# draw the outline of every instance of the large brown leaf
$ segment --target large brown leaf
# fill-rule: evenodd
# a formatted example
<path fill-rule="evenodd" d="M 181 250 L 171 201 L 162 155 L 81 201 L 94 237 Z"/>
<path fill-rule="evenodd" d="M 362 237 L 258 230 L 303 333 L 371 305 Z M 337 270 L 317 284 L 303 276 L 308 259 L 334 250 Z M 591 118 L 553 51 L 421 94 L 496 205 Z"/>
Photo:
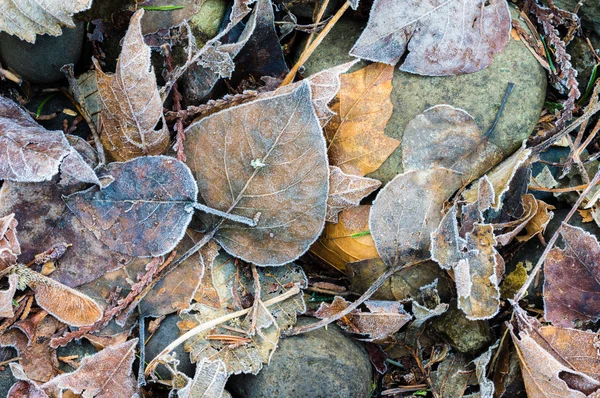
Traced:
<path fill-rule="evenodd" d="M 253 219 L 260 213 L 257 227 L 249 227 L 228 221 L 218 220 L 215 238 L 224 249 L 235 256 L 262 266 L 281 265 L 293 260 L 305 252 L 321 233 L 324 223 L 329 186 L 328 179 L 328 168 L 323 135 L 312 105 L 309 83 L 304 83 L 290 93 L 266 98 L 225 110 L 207 117 L 191 125 L 186 131 L 187 142 L 185 152 L 188 164 L 196 177 L 201 194 L 207 205 L 213 208 Z"/>
<path fill-rule="evenodd" d="M 443 203 L 461 186 L 461 175 L 446 168 L 433 168 L 428 170 L 416 170 L 406 172 L 397 176 L 381 190 L 373 204 L 369 221 L 371 234 L 375 242 L 379 255 L 388 266 L 396 266 L 401 262 L 408 263 L 428 258 L 429 254 L 430 235 L 438 226 L 442 218 Z"/>
<path fill-rule="evenodd" d="M 511 20 L 506 0 L 473 0 L 463 1 L 441 0 L 376 0 L 373 4 L 368 25 L 349 54 L 368 60 L 395 65 L 408 50 L 408 54 L 399 69 L 408 72 L 431 76 L 443 76 L 476 72 L 488 66 L 493 60 L 495 54 L 503 50 L 508 42 L 511 25 Z"/>
<path fill-rule="evenodd" d="M 99 66 L 96 62 L 97 84 L 104 108 L 100 115 L 100 123 L 102 127 L 102 140 L 106 150 L 118 161 L 128 160 L 143 155 L 158 155 L 165 152 L 169 144 L 169 132 L 163 116 L 162 102 L 157 86 L 155 73 L 150 62 L 150 49 L 144 42 L 140 22 L 145 10 L 141 9 L 135 13 L 131 19 L 129 28 L 125 36 L 122 49 L 114 75 L 107 75 L 101 71 Z"/>
<path fill-rule="evenodd" d="M 554 248 L 548 254 L 544 268 L 545 279 L 544 284 L 544 304 L 546 320 L 552 322 L 557 326 L 568 327 L 575 327 L 576 321 L 583 322 L 596 322 L 600 317 L 600 302 L 598 298 L 600 291 L 600 247 L 596 237 L 579 228 L 563 223 L 560 232 L 565 245 L 564 249 Z"/>
<path fill-rule="evenodd" d="M 398 146 L 399 141 L 384 135 L 384 129 L 392 113 L 393 108 L 390 98 L 392 87 L 393 68 L 383 64 L 373 64 L 350 74 L 341 75 L 341 85 L 337 100 L 331 108 L 336 114 L 325 127 L 325 134 L 328 145 L 328 153 L 331 165 L 340 167 L 347 174 L 363 176 L 378 169 L 381 165 Z"/>
<path fill-rule="evenodd" d="M 72 0 L 68 1 L 58 0 L 30 1 L 21 1 L 3 0 L 1 3 L 2 12 L 0 15 L 0 30 L 16 36 L 23 40 L 34 43 L 36 39 L 36 35 L 41 35 L 48 34 L 54 36 L 58 36 L 62 34 L 61 26 L 74 28 L 75 24 L 72 18 L 73 14 L 86 10 L 91 7 L 92 0 Z"/>
<path fill-rule="evenodd" d="M 327 204 L 327 212 L 326 221 L 336 223 L 338 222 L 338 214 L 343 210 L 358 206 L 361 200 L 377 189 L 381 185 L 380 181 L 369 178 L 346 174 L 338 167 L 334 166 L 330 166 L 330 189 Z"/>
<path fill-rule="evenodd" d="M 197 188 L 192 175 L 185 164 L 173 158 L 162 156 L 147 156 L 120 163 L 111 163 L 104 169 L 104 174 L 113 176 L 115 181 L 104 189 L 95 187 L 64 197 L 65 202 L 69 208 L 77 217 L 95 236 L 112 250 L 129 256 L 140 257 L 160 256 L 172 250 L 182 238 L 191 219 L 197 195 Z"/>

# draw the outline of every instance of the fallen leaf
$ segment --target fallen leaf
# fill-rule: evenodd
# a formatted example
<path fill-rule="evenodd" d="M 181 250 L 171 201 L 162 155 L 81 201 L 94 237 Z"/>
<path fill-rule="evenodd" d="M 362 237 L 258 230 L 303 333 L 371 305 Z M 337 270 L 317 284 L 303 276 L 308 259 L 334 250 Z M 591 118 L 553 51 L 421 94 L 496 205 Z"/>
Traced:
<path fill-rule="evenodd" d="M 328 264 L 341 271 L 345 271 L 348 263 L 379 257 L 372 237 L 369 232 L 369 217 L 371 206 L 365 205 L 343 210 L 339 215 L 339 222 L 335 223 L 326 223 L 324 231 L 316 242 L 311 247 L 311 252 Z"/>
<path fill-rule="evenodd" d="M 373 64 L 352 73 L 340 76 L 341 82 L 339 93 L 332 109 L 336 114 L 325 127 L 325 135 L 328 145 L 328 154 L 331 165 L 340 167 L 344 173 L 363 176 L 378 169 L 381 165 L 398 146 L 400 142 L 384 134 L 384 129 L 392 113 L 393 108 L 390 98 L 392 87 L 393 68 L 382 64 Z"/>
<path fill-rule="evenodd" d="M 177 394 L 179 398 L 218 398 L 222 397 L 226 382 L 228 378 L 225 364 L 222 360 L 212 361 L 204 358 L 197 364 L 195 374 L 193 380 L 183 388 L 178 390 Z"/>
<path fill-rule="evenodd" d="M 70 153 L 62 160 L 60 168 L 61 174 L 63 177 L 67 177 L 69 182 L 75 181 L 94 184 L 103 187 L 103 185 L 94 171 L 75 148 L 71 147 Z"/>
<path fill-rule="evenodd" d="M 210 208 L 254 219 L 260 212 L 257 226 L 249 228 L 240 224 L 222 220 L 216 221 L 214 238 L 228 252 L 244 260 L 263 266 L 284 264 L 293 260 L 305 252 L 321 233 L 324 224 L 328 191 L 328 168 L 323 135 L 312 105 L 309 84 L 305 83 L 290 93 L 262 99 L 213 114 L 193 124 L 187 129 L 185 154 L 190 167 L 196 178 L 202 197 Z M 207 225 L 215 224 L 206 217 L 202 217 Z"/>
<path fill-rule="evenodd" d="M 502 151 L 483 135 L 473 117 L 463 110 L 447 105 L 437 105 L 426 110 L 409 122 L 403 134 L 402 147 L 403 170 L 422 170 L 434 167 L 443 167 L 461 173 L 464 185 L 475 179 L 503 159 Z"/>
<path fill-rule="evenodd" d="M 145 156 L 122 163 L 112 163 L 106 166 L 101 175 L 111 175 L 115 180 L 107 187 L 102 189 L 95 187 L 64 197 L 65 203 L 83 225 L 112 250 L 133 257 L 156 257 L 168 253 L 182 238 L 191 219 L 197 195 L 197 188 L 192 175 L 184 163 L 166 156 Z"/>
<path fill-rule="evenodd" d="M 9 266 L 15 264 L 19 255 L 21 254 L 21 248 L 16 235 L 16 228 L 18 223 L 13 212 L 12 214 L 0 218 L 0 269 L 4 269 Z"/>
<path fill-rule="evenodd" d="M 87 108 L 94 124 L 97 128 L 99 126 L 98 121 L 99 115 L 102 109 L 102 101 L 98 89 L 98 85 L 96 71 L 90 70 L 84 73 L 83 73 L 77 77 L 77 83 L 79 90 L 83 97 Z"/>
<path fill-rule="evenodd" d="M 330 166 L 330 171 L 329 192 L 327 204 L 327 211 L 326 222 L 338 223 L 338 214 L 343 210 L 358 206 L 361 200 L 380 187 L 381 183 L 380 181 L 370 178 L 345 174 L 338 166 Z"/>
<path fill-rule="evenodd" d="M 525 227 L 526 234 L 521 236 L 516 237 L 519 242 L 523 242 L 527 241 L 531 239 L 537 235 L 542 235 L 545 231 L 547 226 L 554 216 L 554 212 L 550 211 L 555 209 L 555 207 L 544 202 L 536 198 L 537 205 L 537 211 L 533 217 L 529 221 Z"/>
<path fill-rule="evenodd" d="M 403 71 L 430 76 L 443 76 L 470 73 L 483 69 L 492 63 L 495 55 L 503 50 L 508 43 L 511 26 L 511 19 L 507 3 L 502 0 L 479 0 L 458 2 L 434 0 L 416 2 L 407 0 L 398 1 L 384 0 L 376 0 L 373 4 L 368 25 L 349 53 L 354 56 L 372 61 L 396 65 L 404 54 L 408 52 L 400 68 Z"/>
<path fill-rule="evenodd" d="M 474 373 L 471 369 L 470 363 L 465 355 L 461 353 L 449 353 L 443 361 L 439 365 L 436 371 L 431 372 L 431 389 L 436 392 L 437 396 L 444 398 L 451 398 L 462 397 L 466 389 L 474 380 Z"/>
<path fill-rule="evenodd" d="M 115 75 L 108 75 L 103 72 L 95 59 L 98 89 L 104 108 L 100 114 L 101 136 L 105 148 L 116 160 L 121 161 L 129 160 L 142 155 L 158 155 L 166 152 L 169 144 L 169 132 L 163 114 L 162 102 L 157 86 L 155 74 L 150 62 L 151 49 L 145 44 L 141 29 L 140 20 L 145 12 L 142 8 L 136 12 L 131 19 L 129 28 L 124 38 L 122 50 L 117 63 Z"/>
<path fill-rule="evenodd" d="M 359 339 L 370 342 L 383 339 L 391 335 L 396 332 L 410 320 L 412 316 L 404 311 L 403 305 L 398 301 L 391 301 L 369 300 L 364 303 L 369 312 L 364 312 L 359 309 L 353 311 L 338 321 L 338 325 L 348 332 L 365 335 L 367 337 Z M 346 309 L 351 303 L 339 296 L 336 296 L 331 304 L 323 302 L 315 313 L 315 317 L 322 319 L 329 318 Z"/>
<path fill-rule="evenodd" d="M 461 176 L 456 172 L 443 168 L 433 168 L 429 170 L 419 170 L 409 171 L 398 175 L 380 191 L 373 204 L 370 216 L 370 230 L 380 256 L 389 267 L 397 266 L 401 262 L 406 264 L 428 258 L 429 254 L 430 235 L 438 226 L 442 218 L 443 203 L 461 186 Z"/>
<path fill-rule="evenodd" d="M 415 319 L 410 326 L 419 328 L 427 321 L 432 318 L 440 315 L 446 312 L 450 305 L 446 303 L 441 303 L 437 288 L 438 283 L 438 279 L 435 279 L 432 283 L 422 286 L 419 288 L 421 295 L 420 302 L 414 299 L 412 303 L 412 311 Z"/>
<path fill-rule="evenodd" d="M 489 364 L 492 357 L 493 351 L 498 347 L 500 340 L 492 345 L 483 353 L 472 361 L 475 366 L 475 374 L 478 382 L 479 388 L 479 398 L 490 398 L 494 397 L 494 383 L 487 378 L 486 368 Z"/>
<path fill-rule="evenodd" d="M 576 321 L 583 322 L 596 322 L 600 317 L 600 302 L 596 299 L 600 291 L 600 246 L 595 236 L 579 228 L 563 223 L 559 233 L 565 244 L 564 249 L 554 248 L 549 252 L 544 265 L 544 303 L 545 319 L 557 326 L 566 327 L 575 327 Z"/>
<path fill-rule="evenodd" d="M 12 318 L 14 315 L 13 302 L 13 298 L 16 291 L 19 279 L 17 275 L 11 274 L 8 279 L 9 279 L 9 287 L 5 290 L 0 290 L 0 317 L 8 318 Z"/>
<path fill-rule="evenodd" d="M 538 213 L 539 201 L 531 194 L 526 194 L 522 196 L 522 205 L 524 209 L 523 215 L 518 219 L 505 223 L 494 225 L 495 229 L 501 229 L 503 233 L 496 233 L 496 240 L 498 244 L 505 246 L 523 230 Z"/>
<path fill-rule="evenodd" d="M 36 35 L 42 35 L 47 34 L 53 36 L 60 36 L 62 33 L 61 26 L 74 28 L 75 24 L 72 18 L 73 14 L 89 9 L 92 4 L 92 0 L 81 0 L 66 2 L 59 0 L 46 0 L 41 2 L 37 1 L 29 2 L 17 2 L 7 1 L 2 4 L 3 11 L 0 17 L 0 31 L 4 31 L 30 43 L 34 43 L 36 39 Z"/>

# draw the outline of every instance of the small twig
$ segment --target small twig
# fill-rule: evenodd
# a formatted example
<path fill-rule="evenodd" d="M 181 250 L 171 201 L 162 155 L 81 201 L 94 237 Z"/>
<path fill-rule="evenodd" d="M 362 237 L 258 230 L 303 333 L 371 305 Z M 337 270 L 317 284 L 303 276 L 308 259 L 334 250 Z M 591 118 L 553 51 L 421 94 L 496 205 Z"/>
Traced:
<path fill-rule="evenodd" d="M 138 380 L 138 388 L 146 385 L 146 381 L 144 373 L 145 355 L 145 319 L 140 306 L 138 304 L 139 329 L 139 357 Z"/>
<path fill-rule="evenodd" d="M 247 225 L 254 228 L 257 224 L 256 216 L 254 219 L 234 214 L 221 211 L 207 206 L 200 203 L 194 203 L 193 207 L 198 210 L 221 217 L 225 219 Z"/>
<path fill-rule="evenodd" d="M 1 65 L 0 66 L 0 79 L 5 79 L 13 82 L 19 85 L 21 85 L 23 81 L 22 80 L 19 76 L 9 71 L 10 70 L 3 69 Z"/>
<path fill-rule="evenodd" d="M 243 316 L 249 313 L 252 309 L 252 307 L 228 314 L 199 325 L 195 327 L 179 337 L 162 350 L 148 365 L 146 368 L 145 375 L 149 375 L 156 367 L 158 365 L 158 361 L 188 339 L 201 333 L 207 330 L 209 330 L 223 323 Z M 300 288 L 296 285 L 291 289 L 280 295 L 262 303 L 266 307 L 268 307 L 286 300 L 291 297 L 301 292 Z"/>
<path fill-rule="evenodd" d="M 251 263 L 251 268 L 254 281 L 254 298 L 252 316 L 250 331 L 249 335 L 253 335 L 256 329 L 256 325 L 258 316 L 258 311 L 261 299 L 261 289 L 259 275 L 255 265 Z"/>
<path fill-rule="evenodd" d="M 177 117 L 175 122 L 176 140 L 174 147 L 176 151 L 176 156 L 178 160 L 185 162 L 186 158 L 184 152 L 184 147 L 185 135 L 182 117 Z M 172 74 L 174 70 L 173 60 L 170 45 L 165 43 L 161 48 L 162 48 L 165 57 L 165 61 L 168 73 Z M 173 84 L 173 107 L 176 113 L 182 110 L 181 103 L 183 98 L 179 90 L 177 80 Z"/>
<path fill-rule="evenodd" d="M 314 21 L 313 22 L 315 27 L 318 26 L 321 21 L 325 11 L 329 3 L 329 0 L 323 0 L 323 1 L 319 9 L 316 17 Z M 303 50 L 303 52 L 307 50 L 311 43 L 315 35 L 315 31 L 313 30 L 310 34 L 308 39 Z M 315 2 L 315 9 L 318 5 L 318 2 Z"/>
<path fill-rule="evenodd" d="M 494 120 L 492 125 L 488 131 L 484 136 L 487 138 L 489 138 L 495 129 L 497 125 L 502 114 L 509 97 L 513 90 L 515 85 L 516 84 L 512 82 L 508 82 L 504 97 L 496 114 L 496 116 Z"/>

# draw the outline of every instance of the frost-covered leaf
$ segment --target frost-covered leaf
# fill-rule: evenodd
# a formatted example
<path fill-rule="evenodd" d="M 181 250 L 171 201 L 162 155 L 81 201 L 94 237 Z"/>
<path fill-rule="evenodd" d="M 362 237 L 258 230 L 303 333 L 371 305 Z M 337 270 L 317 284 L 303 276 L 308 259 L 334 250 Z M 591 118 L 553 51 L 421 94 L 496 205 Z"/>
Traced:
<path fill-rule="evenodd" d="M 117 63 L 115 75 L 108 75 L 101 71 L 100 66 L 95 61 L 98 88 L 104 108 L 100 114 L 101 134 L 102 142 L 109 153 L 118 161 L 129 160 L 142 155 L 158 155 L 166 152 L 169 144 L 169 132 L 163 114 L 162 101 L 158 91 L 155 73 L 150 62 L 150 49 L 144 42 L 140 22 L 144 12 L 142 8 L 135 13 L 131 19 L 129 28 L 124 38 L 122 50 Z"/>
<path fill-rule="evenodd" d="M 90 70 L 76 77 L 79 90 L 83 97 L 88 110 L 96 127 L 98 127 L 98 121 L 99 115 L 102 109 L 102 103 L 98 89 L 98 85 L 96 72 L 94 70 Z"/>
<path fill-rule="evenodd" d="M 223 249 L 236 256 L 261 266 L 286 264 L 304 253 L 320 234 L 324 225 L 329 184 L 328 168 L 323 135 L 312 105 L 309 84 L 305 83 L 290 93 L 262 99 L 213 114 L 193 124 L 187 129 L 185 154 L 189 165 L 197 180 L 199 189 L 206 204 L 214 209 L 259 220 L 256 228 L 222 220 L 213 222 L 205 216 L 206 224 L 219 226 L 214 236 Z"/>
<path fill-rule="evenodd" d="M 425 0 L 421 1 L 405 0 L 377 0 L 373 3 L 368 24 L 349 54 L 368 60 L 396 65 L 404 54 L 408 53 L 400 68 L 404 71 L 429 76 L 441 76 L 471 73 L 482 69 L 491 64 L 496 54 L 502 51 L 508 42 L 511 25 L 511 19 L 507 3 L 503 0 Z"/>
<path fill-rule="evenodd" d="M 432 167 L 444 167 L 461 173 L 465 184 L 480 176 L 500 161 L 503 157 L 501 150 L 483 136 L 473 117 L 463 110 L 447 105 L 437 105 L 426 110 L 409 122 L 404 132 L 402 142 L 402 154 L 403 166 L 405 171 L 416 169 L 428 169 Z"/>
<path fill-rule="evenodd" d="M 442 218 L 443 203 L 461 186 L 461 176 L 456 172 L 443 168 L 433 168 L 428 170 L 419 170 L 409 171 L 398 175 L 380 191 L 372 207 L 370 217 L 370 230 L 376 245 L 378 253 L 385 263 L 392 267 L 398 265 L 402 262 L 408 263 L 424 259 L 429 257 L 430 234 L 437 228 Z"/>
<path fill-rule="evenodd" d="M 432 384 L 431 389 L 436 392 L 437 396 L 444 398 L 449 398 L 462 397 L 468 385 L 474 381 L 474 375 L 468 359 L 463 353 L 449 353 L 443 361 L 439 365 L 436 371 L 432 372 L 431 377 Z"/>
<path fill-rule="evenodd" d="M 225 364 L 222 360 L 212 361 L 204 358 L 197 364 L 194 377 L 188 385 L 178 391 L 178 398 L 220 398 L 222 396 L 228 376 Z"/>
<path fill-rule="evenodd" d="M 336 223 L 338 222 L 338 214 L 343 210 L 358 206 L 361 200 L 377 189 L 381 185 L 380 181 L 370 178 L 346 174 L 338 166 L 330 166 L 330 172 L 329 193 L 327 203 L 327 212 L 326 221 Z"/>
<path fill-rule="evenodd" d="M 347 174 L 363 176 L 378 169 L 381 165 L 398 146 L 399 141 L 384 135 L 384 129 L 392 113 L 393 108 L 390 98 L 392 87 L 393 68 L 382 64 L 373 64 L 352 73 L 341 75 L 341 83 L 340 90 L 332 109 L 336 114 L 325 127 L 325 134 L 328 145 L 328 154 L 331 165 L 340 167 Z"/>
<path fill-rule="evenodd" d="M 162 156 L 145 156 L 122 163 L 111 163 L 103 170 L 103 175 L 111 175 L 115 180 L 103 190 L 96 186 L 63 198 L 69 208 L 77 217 L 95 236 L 112 250 L 129 256 L 140 257 L 160 256 L 172 250 L 182 238 L 193 214 L 192 207 L 195 203 L 197 195 L 197 188 L 192 175 L 185 164 L 173 158 Z"/>
<path fill-rule="evenodd" d="M 600 317 L 600 302 L 598 298 L 600 291 L 600 246 L 595 236 L 579 228 L 563 223 L 559 231 L 565 245 L 564 249 L 554 248 L 548 253 L 544 267 L 544 300 L 545 318 L 556 326 L 567 327 L 575 327 L 576 321 L 583 322 L 596 322 Z"/>
<path fill-rule="evenodd" d="M 92 4 L 92 0 L 71 0 L 67 1 L 57 0 L 31 1 L 20 1 L 4 0 L 1 4 L 2 12 L 0 15 L 0 31 L 4 31 L 30 43 L 34 43 L 36 39 L 36 35 L 42 35 L 46 34 L 54 36 L 58 36 L 62 34 L 61 27 L 75 28 L 75 24 L 72 18 L 73 14 L 89 9 Z"/>
<path fill-rule="evenodd" d="M 324 231 L 316 242 L 311 247 L 311 252 L 325 262 L 342 271 L 346 271 L 346 264 L 354 262 L 379 257 L 372 237 L 369 231 L 369 217 L 371 206 L 365 205 L 364 205 L 343 210 L 339 215 L 339 221 L 336 223 L 326 223 Z"/>
<path fill-rule="evenodd" d="M 61 174 L 63 177 L 63 181 L 75 181 L 94 184 L 102 187 L 103 185 L 96 174 L 93 169 L 85 160 L 82 156 L 75 148 L 71 147 L 69 154 L 63 159 L 60 168 Z"/>
<path fill-rule="evenodd" d="M 36 122 L 22 109 L 15 103 L 8 99 L 0 96 L 0 179 L 24 182 L 37 182 L 49 180 L 59 171 L 59 167 L 63 158 L 69 154 L 71 148 L 63 133 L 59 131 L 47 131 Z"/>
<path fill-rule="evenodd" d="M 524 210 L 523 214 L 519 219 L 507 222 L 496 226 L 496 229 L 501 229 L 501 232 L 496 233 L 496 239 L 499 245 L 505 246 L 523 230 L 538 213 L 539 201 L 531 194 L 527 194 L 522 196 L 522 205 Z"/>
<path fill-rule="evenodd" d="M 535 236 L 541 234 L 545 232 L 547 226 L 554 216 L 554 212 L 550 211 L 555 209 L 555 207 L 544 202 L 536 198 L 537 206 L 537 211 L 533 217 L 529 221 L 525 227 L 526 234 L 521 236 L 516 237 L 519 242 L 524 242 L 529 240 Z"/>
<path fill-rule="evenodd" d="M 18 224 L 14 213 L 0 218 L 0 269 L 4 269 L 7 267 L 16 263 L 17 258 L 21 253 L 21 248 L 16 233 L 16 228 Z"/>
<path fill-rule="evenodd" d="M 0 317 L 5 317 L 9 318 L 14 316 L 13 305 L 13 298 L 17 288 L 18 282 L 18 276 L 14 274 L 10 274 L 8 279 L 9 281 L 9 287 L 5 290 L 0 290 Z"/>

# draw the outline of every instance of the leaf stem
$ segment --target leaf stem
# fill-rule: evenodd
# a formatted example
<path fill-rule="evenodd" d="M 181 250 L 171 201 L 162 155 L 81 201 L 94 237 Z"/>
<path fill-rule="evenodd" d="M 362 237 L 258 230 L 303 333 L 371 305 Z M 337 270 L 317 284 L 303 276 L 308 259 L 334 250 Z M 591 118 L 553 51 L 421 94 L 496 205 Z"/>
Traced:
<path fill-rule="evenodd" d="M 196 203 L 192 206 L 196 209 L 204 212 L 210 214 L 218 216 L 226 219 L 232 221 L 247 225 L 251 227 L 255 227 L 257 225 L 257 221 L 253 219 L 246 217 L 234 214 L 221 211 L 207 206 L 199 203 Z"/>

